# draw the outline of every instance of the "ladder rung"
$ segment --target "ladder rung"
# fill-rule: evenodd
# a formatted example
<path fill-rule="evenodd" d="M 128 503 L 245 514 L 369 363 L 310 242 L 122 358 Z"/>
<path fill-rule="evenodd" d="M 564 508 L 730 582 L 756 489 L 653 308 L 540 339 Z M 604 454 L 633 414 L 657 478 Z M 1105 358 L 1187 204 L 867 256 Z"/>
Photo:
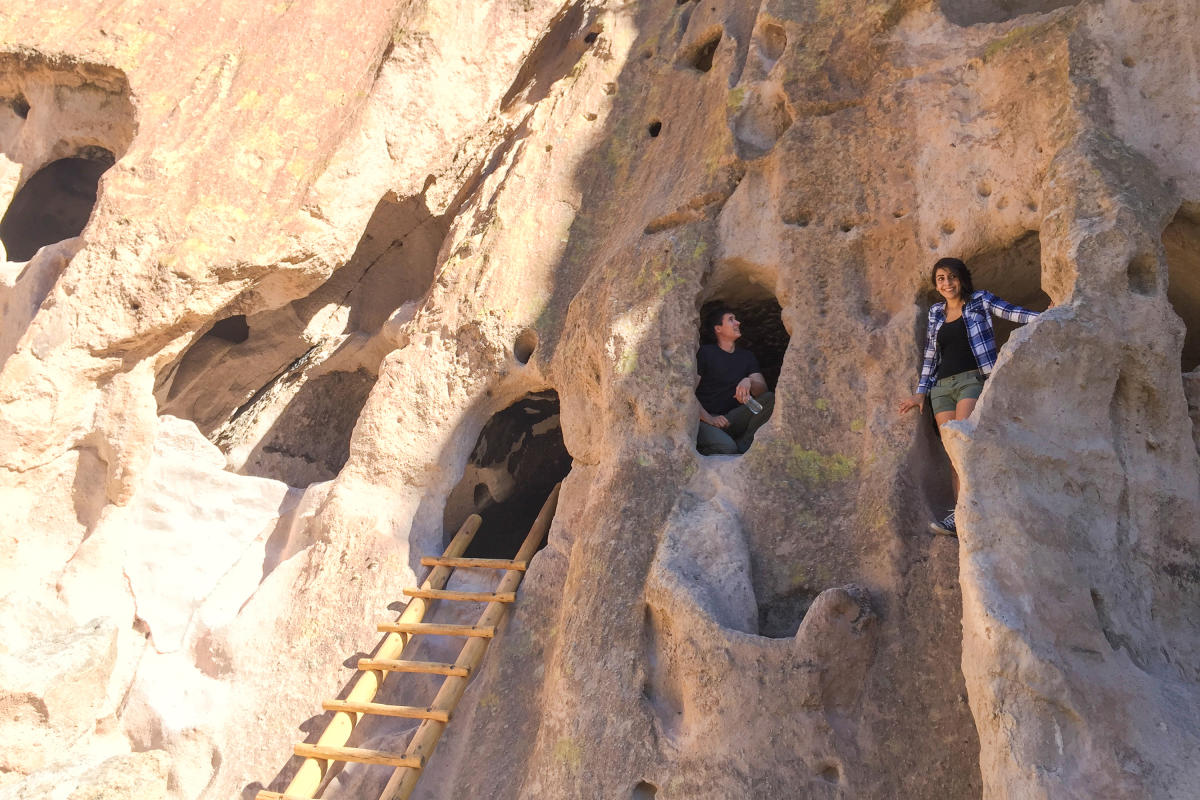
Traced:
<path fill-rule="evenodd" d="M 470 568 L 499 569 L 525 571 L 527 567 L 527 562 L 503 559 L 431 557 L 422 557 L 420 563 L 424 566 L 434 566 Z"/>
<path fill-rule="evenodd" d="M 294 746 L 294 753 L 300 757 L 319 759 L 421 769 L 424 763 L 423 756 L 407 756 L 362 748 L 321 746 L 301 743 Z"/>
<path fill-rule="evenodd" d="M 379 670 L 395 672 L 427 674 L 437 674 L 456 677 L 467 677 L 469 673 L 467 668 L 445 663 L 389 659 L 360 659 L 358 663 L 358 669 L 362 671 L 373 670 Z"/>
<path fill-rule="evenodd" d="M 494 592 L 473 592 L 449 590 L 409 588 L 402 591 L 407 596 L 417 598 L 455 600 L 473 602 L 494 602 L 511 603 L 515 601 L 515 592 L 498 593 Z"/>
<path fill-rule="evenodd" d="M 449 722 L 449 712 L 442 710 L 437 710 L 427 707 L 401 706 L 369 702 L 356 702 L 340 700 L 327 700 L 322 703 L 324 710 L 414 719 L 427 719 L 444 723 Z"/>
<path fill-rule="evenodd" d="M 434 623 L 385 623 L 377 626 L 379 632 L 388 632 L 418 634 L 492 638 L 496 629 L 492 626 L 481 626 Z"/>

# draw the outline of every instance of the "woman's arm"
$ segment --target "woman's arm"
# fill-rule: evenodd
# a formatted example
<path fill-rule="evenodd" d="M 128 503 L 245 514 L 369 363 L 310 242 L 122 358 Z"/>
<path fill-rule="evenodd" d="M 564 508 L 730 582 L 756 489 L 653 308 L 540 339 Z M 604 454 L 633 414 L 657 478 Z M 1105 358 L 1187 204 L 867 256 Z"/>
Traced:
<path fill-rule="evenodd" d="M 937 360 L 936 345 L 936 306 L 929 311 L 926 340 L 920 377 L 917 389 L 917 394 L 927 394 L 935 382 L 934 374 Z"/>
<path fill-rule="evenodd" d="M 1032 311 L 1016 305 L 1009 303 L 986 291 L 980 291 L 979 295 L 984 305 L 992 314 L 1014 322 L 1023 324 L 1033 321 L 1039 316 L 1039 312 Z"/>

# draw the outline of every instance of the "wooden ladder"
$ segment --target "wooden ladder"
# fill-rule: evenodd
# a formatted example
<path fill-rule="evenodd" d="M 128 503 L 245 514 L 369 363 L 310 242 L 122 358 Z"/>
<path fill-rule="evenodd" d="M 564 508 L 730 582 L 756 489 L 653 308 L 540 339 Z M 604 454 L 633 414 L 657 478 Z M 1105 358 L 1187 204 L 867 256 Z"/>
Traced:
<path fill-rule="evenodd" d="M 321 706 L 334 714 L 315 744 L 295 744 L 294 754 L 305 759 L 284 792 L 259 791 L 255 800 L 312 800 L 321 797 L 336 761 L 390 765 L 395 769 L 379 800 L 406 800 L 411 795 L 474 671 L 480 665 L 489 643 L 515 595 L 528 564 L 545 537 L 555 512 L 559 491 L 557 484 L 549 495 L 514 559 L 462 558 L 481 522 L 479 515 L 471 515 L 456 534 L 441 557 L 423 557 L 420 564 L 433 568 L 419 588 L 403 590 L 410 600 L 396 622 L 377 626 L 386 635 L 372 657 L 358 660 L 358 674 L 344 700 L 326 700 Z M 422 720 L 402 754 L 345 746 L 357 723 L 365 714 Z M 427 707 L 399 706 L 373 702 L 387 675 L 394 672 L 440 675 L 445 678 L 432 704 Z M 417 635 L 459 636 L 466 641 L 453 664 L 401 659 L 406 645 Z M 438 600 L 483 602 L 487 605 L 475 625 L 456 625 L 422 621 L 430 604 Z M 454 569 L 462 567 L 504 570 L 495 592 L 463 592 L 444 589 Z"/>

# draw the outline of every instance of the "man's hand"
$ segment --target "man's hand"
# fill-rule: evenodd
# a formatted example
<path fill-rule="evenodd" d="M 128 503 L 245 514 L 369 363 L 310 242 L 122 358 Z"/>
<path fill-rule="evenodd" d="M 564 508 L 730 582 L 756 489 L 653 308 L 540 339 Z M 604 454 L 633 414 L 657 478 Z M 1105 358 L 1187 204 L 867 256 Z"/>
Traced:
<path fill-rule="evenodd" d="M 738 403 L 745 403 L 752 395 L 751 391 L 753 383 L 751 377 L 747 376 L 738 383 L 735 389 L 734 395 Z"/>
<path fill-rule="evenodd" d="M 700 418 L 702 422 L 724 430 L 729 426 L 729 421 L 722 415 L 712 415 L 702 408 L 700 410 Z"/>
<path fill-rule="evenodd" d="M 915 394 L 901 401 L 898 407 L 899 413 L 904 414 L 916 407 L 919 410 L 923 410 L 925 394 Z"/>

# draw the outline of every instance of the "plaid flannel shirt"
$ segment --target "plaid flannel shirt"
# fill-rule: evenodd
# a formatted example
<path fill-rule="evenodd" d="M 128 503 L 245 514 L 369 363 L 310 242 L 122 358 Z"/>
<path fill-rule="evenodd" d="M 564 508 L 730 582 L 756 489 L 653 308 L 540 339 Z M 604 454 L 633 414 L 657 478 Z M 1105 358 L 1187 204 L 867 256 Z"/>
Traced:
<path fill-rule="evenodd" d="M 986 291 L 976 291 L 964 305 L 963 311 L 970 347 L 982 373 L 990 374 L 997 358 L 994 332 L 990 316 L 994 314 L 1017 323 L 1027 323 L 1037 318 L 1040 314 L 1006 302 Z M 927 337 L 917 394 L 927 394 L 935 383 L 940 356 L 937 349 L 937 335 L 945 321 L 945 300 L 931 306 L 928 316 Z"/>

